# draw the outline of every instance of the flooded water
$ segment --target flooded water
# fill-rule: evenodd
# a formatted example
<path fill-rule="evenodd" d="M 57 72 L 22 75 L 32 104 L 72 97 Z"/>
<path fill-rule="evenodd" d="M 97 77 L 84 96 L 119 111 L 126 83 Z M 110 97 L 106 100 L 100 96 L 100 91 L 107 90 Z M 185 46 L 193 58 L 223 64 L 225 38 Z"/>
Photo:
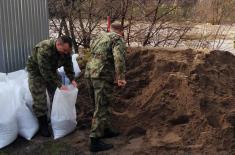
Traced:
<path fill-rule="evenodd" d="M 225 40 L 221 46 L 222 47 L 220 47 L 216 49 L 228 51 L 234 54 L 235 54 L 235 50 L 233 40 Z M 216 41 L 214 42 L 218 42 L 220 41 Z"/>
<path fill-rule="evenodd" d="M 234 54 L 235 54 L 235 51 L 234 44 L 233 40 L 229 39 L 225 40 L 220 40 L 216 39 L 218 40 L 211 40 L 207 42 L 207 48 L 197 48 L 197 45 L 200 44 L 199 41 L 189 41 L 183 42 L 178 46 L 181 48 L 185 48 L 200 49 L 219 50 L 228 51 Z"/>
<path fill-rule="evenodd" d="M 235 54 L 234 42 L 233 42 L 235 35 L 235 25 L 212 25 L 207 23 L 205 24 L 193 24 L 192 28 L 191 29 L 186 35 L 190 38 L 189 39 L 182 42 L 176 47 L 181 48 L 187 48 L 198 49 L 217 50 L 221 50 L 228 51 L 234 54 Z M 106 23 L 107 22 L 102 22 L 97 29 L 98 30 L 95 29 L 94 33 L 102 31 L 105 29 Z M 50 24 L 50 37 L 55 38 L 58 36 L 58 35 Z M 134 41 L 130 43 L 130 46 L 136 47 L 137 46 L 142 46 L 141 42 L 136 42 Z M 147 24 L 138 24 L 142 26 L 147 26 Z M 195 39 L 191 39 L 191 37 L 193 38 Z M 167 47 L 169 46 L 165 46 L 163 47 Z M 135 30 L 138 31 L 138 30 L 139 29 Z M 204 40 L 201 39 L 204 38 Z"/>

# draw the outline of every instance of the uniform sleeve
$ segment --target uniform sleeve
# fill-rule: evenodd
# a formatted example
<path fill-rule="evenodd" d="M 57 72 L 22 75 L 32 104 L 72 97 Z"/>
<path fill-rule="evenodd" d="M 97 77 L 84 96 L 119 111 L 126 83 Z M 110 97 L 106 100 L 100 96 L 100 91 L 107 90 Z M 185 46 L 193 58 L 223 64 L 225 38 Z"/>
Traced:
<path fill-rule="evenodd" d="M 114 42 L 113 51 L 114 62 L 115 64 L 116 79 L 121 80 L 125 80 L 126 65 L 125 64 L 125 53 L 126 47 L 124 41 L 123 41 L 120 39 Z"/>
<path fill-rule="evenodd" d="M 74 77 L 75 75 L 73 67 L 72 59 L 71 55 L 67 56 L 66 55 L 65 65 L 64 63 L 64 68 L 65 72 L 68 77 L 70 81 L 72 81 L 76 78 Z"/>
<path fill-rule="evenodd" d="M 41 74 L 46 81 L 50 84 L 54 84 L 58 87 L 60 88 L 62 84 L 61 83 L 61 82 L 55 71 L 53 71 L 50 63 L 50 56 L 47 54 L 50 52 L 45 52 L 39 51 L 37 55 L 39 69 Z"/>

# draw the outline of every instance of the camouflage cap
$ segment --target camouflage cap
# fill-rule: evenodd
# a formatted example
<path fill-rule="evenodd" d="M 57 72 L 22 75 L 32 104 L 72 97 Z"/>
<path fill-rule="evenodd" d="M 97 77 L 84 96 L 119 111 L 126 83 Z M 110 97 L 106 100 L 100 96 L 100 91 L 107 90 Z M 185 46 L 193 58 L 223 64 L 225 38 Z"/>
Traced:
<path fill-rule="evenodd" d="M 119 22 L 115 22 L 111 24 L 111 27 L 113 30 L 122 31 L 124 30 L 124 26 L 120 23 Z"/>

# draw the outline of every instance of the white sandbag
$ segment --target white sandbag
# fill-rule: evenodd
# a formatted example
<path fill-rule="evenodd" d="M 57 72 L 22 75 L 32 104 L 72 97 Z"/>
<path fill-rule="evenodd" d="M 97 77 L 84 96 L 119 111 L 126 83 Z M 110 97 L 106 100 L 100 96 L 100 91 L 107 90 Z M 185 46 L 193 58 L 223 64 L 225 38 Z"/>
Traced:
<path fill-rule="evenodd" d="M 9 80 L 8 79 L 8 83 L 12 84 L 14 86 L 12 92 L 12 96 L 14 100 L 14 104 L 17 110 L 16 111 L 16 117 L 18 126 L 19 134 L 20 135 L 26 139 L 29 140 L 31 140 L 38 130 L 39 127 L 38 122 L 32 111 L 28 108 L 27 104 L 31 105 L 32 108 L 32 97 L 29 90 L 27 83 L 27 78 L 25 79 L 17 78 L 19 79 Z M 19 81 L 23 80 L 22 81 L 22 82 Z"/>
<path fill-rule="evenodd" d="M 81 71 L 78 64 L 76 58 L 77 60 L 78 54 L 73 54 L 72 57 L 73 66 L 75 74 L 75 77 L 78 77 Z"/>
<path fill-rule="evenodd" d="M 0 82 L 6 82 L 6 73 L 0 73 Z"/>
<path fill-rule="evenodd" d="M 12 93 L 11 91 L 13 87 L 14 86 L 10 84 L 0 83 L 0 108 L 1 106 L 0 111 L 0 149 L 8 145 L 14 141 L 17 137 L 18 133 L 18 129 L 16 117 L 15 106 L 13 102 L 14 102 L 14 98 L 12 98 Z"/>
<path fill-rule="evenodd" d="M 12 72 L 7 74 L 7 79 L 10 80 L 15 80 L 22 81 L 27 78 L 28 74 L 25 70 L 17 70 L 19 71 Z"/>
<path fill-rule="evenodd" d="M 18 124 L 19 132 L 19 134 L 23 137 L 28 140 L 31 140 L 38 130 L 39 127 L 37 119 L 31 110 L 32 110 L 32 97 L 29 90 L 28 86 L 26 82 L 27 79 L 25 79 L 22 86 L 17 88 L 17 86 L 16 85 L 15 91 L 15 95 L 14 95 L 16 100 L 15 103 L 18 108 L 17 109 L 16 115 Z M 31 106 L 31 108 L 30 108 L 27 106 Z"/>
<path fill-rule="evenodd" d="M 28 78 L 27 78 L 23 80 L 22 89 L 23 93 L 23 97 L 24 101 L 26 104 L 26 106 L 30 108 L 30 110 L 32 110 L 33 100 L 31 93 L 29 89 Z"/>
<path fill-rule="evenodd" d="M 26 139 L 29 140 L 31 140 L 34 135 L 35 135 L 39 128 L 38 122 L 37 119 L 30 109 L 24 104 L 22 104 L 22 106 L 18 109 L 16 114 L 17 118 L 17 120 L 19 131 L 19 135 L 20 135 Z"/>
<path fill-rule="evenodd" d="M 54 96 L 52 108 L 51 118 L 51 122 L 54 135 L 54 139 L 57 139 L 63 137 L 71 132 L 75 129 L 77 124 L 76 117 L 76 110 L 75 105 L 77 97 L 78 89 L 71 85 L 68 86 L 69 90 L 68 91 L 64 91 L 57 88 Z"/>

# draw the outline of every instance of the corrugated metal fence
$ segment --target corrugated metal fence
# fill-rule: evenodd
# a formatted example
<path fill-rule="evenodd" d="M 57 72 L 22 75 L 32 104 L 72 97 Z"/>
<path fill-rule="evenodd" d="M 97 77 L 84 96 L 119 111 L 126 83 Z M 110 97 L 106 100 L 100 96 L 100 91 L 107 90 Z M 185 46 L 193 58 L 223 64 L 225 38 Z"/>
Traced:
<path fill-rule="evenodd" d="M 38 42 L 46 38 L 48 38 L 49 34 L 48 13 L 47 0 L 0 0 L 0 72 L 9 72 L 17 70 L 24 68 L 28 56 L 32 50 L 32 47 Z"/>

